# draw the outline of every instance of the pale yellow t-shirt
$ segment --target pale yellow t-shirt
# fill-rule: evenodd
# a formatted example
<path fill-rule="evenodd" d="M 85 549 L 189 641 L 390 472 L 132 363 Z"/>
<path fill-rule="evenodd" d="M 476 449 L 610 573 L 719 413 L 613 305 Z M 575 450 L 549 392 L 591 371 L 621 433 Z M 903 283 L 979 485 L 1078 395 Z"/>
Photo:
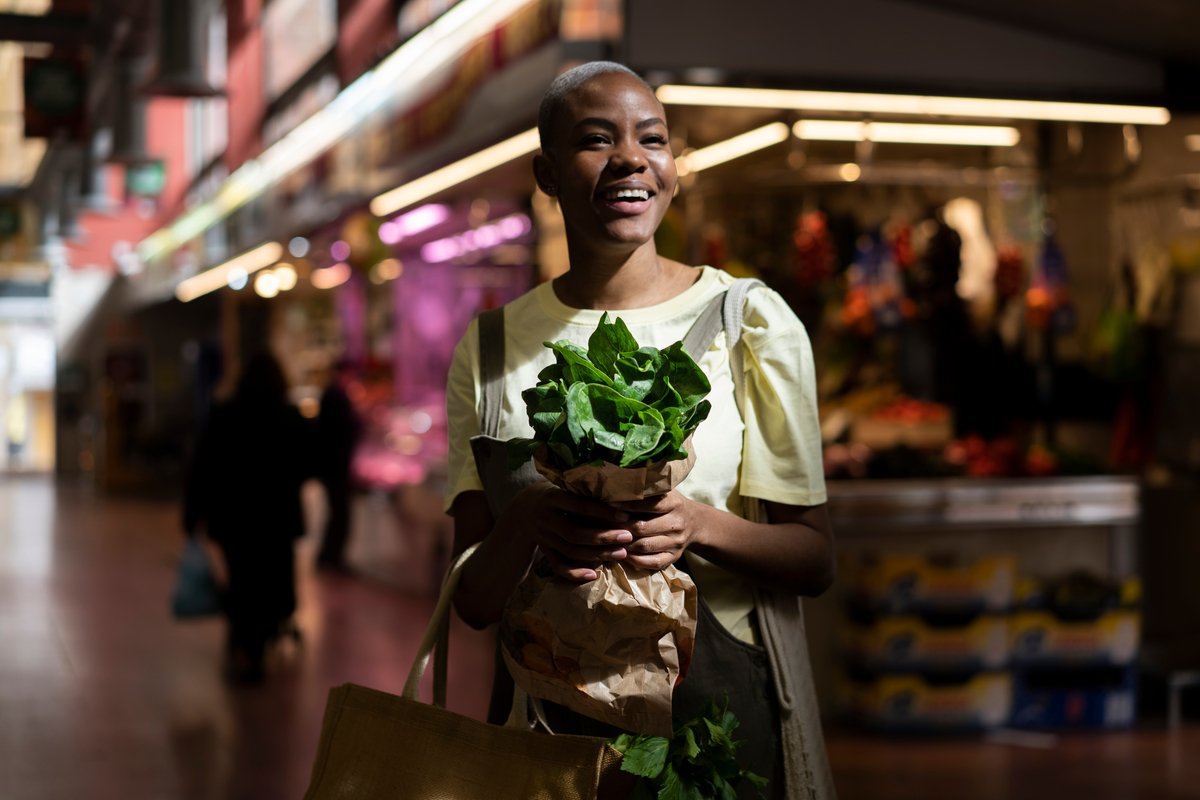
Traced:
<path fill-rule="evenodd" d="M 696 465 L 677 490 L 691 499 L 741 515 L 743 495 L 795 506 L 821 505 L 826 499 L 812 351 L 805 327 L 775 291 L 761 287 L 750 292 L 745 303 L 743 332 L 747 404 L 745 424 L 736 405 L 727 341 L 723 331 L 698 363 L 710 381 L 712 410 L 693 435 Z M 566 339 L 584 348 L 603 312 L 564 306 L 548 281 L 505 306 L 505 377 L 499 439 L 533 436 L 520 392 L 537 384 L 537 374 L 555 359 L 543 342 Z M 447 511 L 461 492 L 482 489 L 468 439 L 480 433 L 481 397 L 477 321 L 473 321 L 456 349 L 448 377 L 447 410 L 449 437 Z M 640 345 L 664 348 L 682 339 L 712 299 L 730 286 L 734 279 L 723 271 L 701 266 L 702 275 L 688 290 L 666 302 L 646 308 L 608 312 L 624 321 Z M 694 554 L 687 553 L 693 578 L 717 618 L 736 637 L 753 642 L 755 631 L 749 616 L 755 607 L 748 583 Z"/>

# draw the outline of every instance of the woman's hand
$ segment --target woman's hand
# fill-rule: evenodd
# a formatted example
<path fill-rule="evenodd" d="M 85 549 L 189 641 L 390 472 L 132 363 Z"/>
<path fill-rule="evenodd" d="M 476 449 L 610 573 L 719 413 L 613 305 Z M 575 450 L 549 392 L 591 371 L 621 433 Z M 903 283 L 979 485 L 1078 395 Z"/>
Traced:
<path fill-rule="evenodd" d="M 605 503 L 567 492 L 546 481 L 540 481 L 520 491 L 504 512 L 505 522 L 517 527 L 541 549 L 556 574 L 572 582 L 584 582 L 597 579 L 594 566 L 602 562 L 621 560 L 627 557 L 626 545 L 634 541 L 634 535 L 627 529 L 629 513 Z"/>
<path fill-rule="evenodd" d="M 674 563 L 682 556 L 686 548 L 694 542 L 702 529 L 701 518 L 708 507 L 691 500 L 675 489 L 665 494 L 637 501 L 615 502 L 611 507 L 628 512 L 636 518 L 625 525 L 633 533 L 633 540 L 627 547 L 626 563 L 642 569 L 661 570 Z"/>

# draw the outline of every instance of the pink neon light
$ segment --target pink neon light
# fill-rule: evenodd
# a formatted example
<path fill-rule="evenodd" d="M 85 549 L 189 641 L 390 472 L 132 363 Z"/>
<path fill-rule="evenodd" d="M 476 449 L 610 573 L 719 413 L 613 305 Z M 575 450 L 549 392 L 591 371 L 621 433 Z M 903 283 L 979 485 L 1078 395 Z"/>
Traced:
<path fill-rule="evenodd" d="M 440 263 L 476 251 L 490 248 L 503 242 L 518 238 L 531 230 L 531 221 L 525 214 L 515 214 L 456 236 L 433 241 L 423 246 L 421 250 L 422 259 L 429 263 Z"/>

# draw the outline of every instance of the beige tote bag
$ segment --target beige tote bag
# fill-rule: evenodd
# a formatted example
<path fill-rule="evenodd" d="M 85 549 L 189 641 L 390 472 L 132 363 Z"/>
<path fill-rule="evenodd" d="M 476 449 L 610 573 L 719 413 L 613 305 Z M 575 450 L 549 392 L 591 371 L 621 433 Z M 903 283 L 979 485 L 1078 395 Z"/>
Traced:
<path fill-rule="evenodd" d="M 348 683 L 330 690 L 311 782 L 304 800 L 624 800 L 632 790 L 635 777 L 620 770 L 620 754 L 600 740 L 581 736 L 551 735 L 535 732 L 529 718 L 529 699 L 518 690 L 508 722 L 503 726 L 490 725 L 445 709 L 447 643 L 451 601 L 465 562 L 475 550 L 474 546 L 457 559 L 445 578 L 440 599 L 400 697 Z M 433 652 L 434 656 L 434 703 L 428 706 L 418 700 L 418 687 Z"/>

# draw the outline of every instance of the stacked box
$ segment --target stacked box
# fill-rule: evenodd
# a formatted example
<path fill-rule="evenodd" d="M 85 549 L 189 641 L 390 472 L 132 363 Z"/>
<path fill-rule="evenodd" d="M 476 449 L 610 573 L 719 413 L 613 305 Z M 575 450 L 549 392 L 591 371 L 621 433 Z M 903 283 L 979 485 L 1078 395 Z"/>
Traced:
<path fill-rule="evenodd" d="M 1137 605 L 1139 592 L 1136 579 L 1118 587 L 1085 575 L 1075 575 L 1043 585 L 1031 583 L 1023 595 L 1012 620 L 1011 643 L 1014 678 L 1014 701 L 1012 725 L 1024 727 L 1122 728 L 1134 723 L 1136 700 L 1136 662 L 1139 649 L 1141 618 Z"/>
<path fill-rule="evenodd" d="M 1009 615 L 1014 601 L 1015 559 L 1004 554 L 957 567 L 918 557 L 882 556 L 848 566 L 847 620 L 840 643 L 845 668 L 840 692 L 846 709 L 858 720 L 874 728 L 895 731 L 951 731 L 984 729 L 1006 724 L 1011 707 L 1012 683 L 1009 671 Z"/>

